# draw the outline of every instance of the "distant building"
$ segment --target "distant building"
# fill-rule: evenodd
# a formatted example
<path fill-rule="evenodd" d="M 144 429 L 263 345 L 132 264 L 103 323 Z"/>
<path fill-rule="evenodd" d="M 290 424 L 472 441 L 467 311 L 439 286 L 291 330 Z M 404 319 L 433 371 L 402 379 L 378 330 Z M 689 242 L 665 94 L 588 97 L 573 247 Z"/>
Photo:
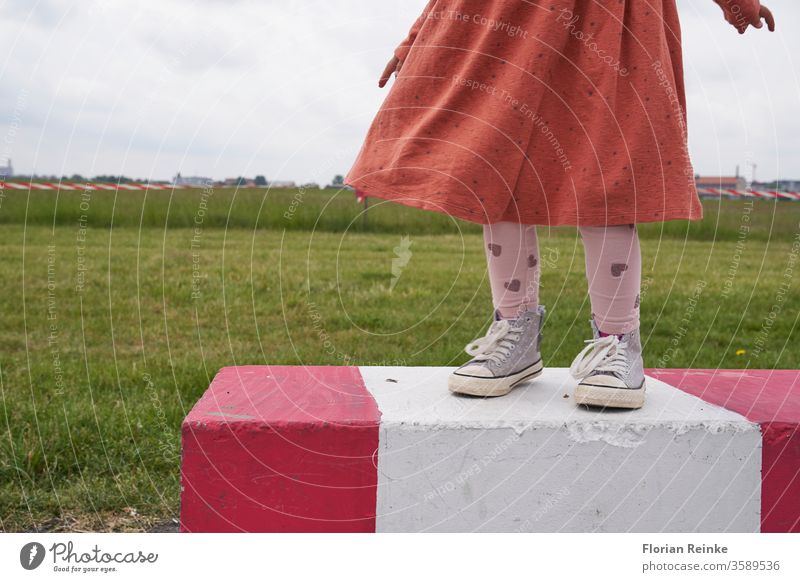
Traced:
<path fill-rule="evenodd" d="M 780 180 L 777 182 L 778 188 L 776 189 L 783 191 L 796 192 L 800 191 L 800 180 Z"/>
<path fill-rule="evenodd" d="M 179 172 L 173 179 L 173 184 L 177 186 L 194 186 L 203 187 L 209 185 L 214 181 L 209 177 L 191 176 L 183 177 Z"/>
<path fill-rule="evenodd" d="M 4 163 L 0 162 L 0 177 L 6 178 L 11 177 L 14 175 L 12 163 L 10 158 Z"/>
<path fill-rule="evenodd" d="M 743 177 L 737 176 L 722 176 L 706 177 L 696 176 L 696 184 L 698 188 L 706 188 L 743 191 L 747 189 L 747 182 Z"/>
<path fill-rule="evenodd" d="M 789 192 L 796 192 L 800 191 L 800 180 L 778 180 L 771 182 L 759 182 L 753 184 L 753 189 L 757 190 Z"/>

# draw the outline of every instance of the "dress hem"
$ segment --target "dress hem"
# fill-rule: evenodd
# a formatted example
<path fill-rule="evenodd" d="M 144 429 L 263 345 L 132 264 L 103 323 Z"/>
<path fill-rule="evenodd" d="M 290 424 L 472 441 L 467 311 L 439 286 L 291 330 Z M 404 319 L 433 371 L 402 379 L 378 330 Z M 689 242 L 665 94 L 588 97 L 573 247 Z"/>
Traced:
<path fill-rule="evenodd" d="M 579 217 L 573 215 L 551 215 L 547 221 L 524 222 L 519 223 L 544 226 L 611 226 L 680 220 L 699 221 L 703 219 L 702 205 L 698 214 L 693 212 L 684 205 L 662 209 L 661 216 L 639 215 L 635 212 L 629 213 L 621 213 L 615 212 L 615 218 L 610 222 L 607 214 L 584 214 Z M 489 220 L 487 214 L 482 215 L 486 220 L 481 220 L 474 210 L 450 202 L 434 203 L 418 198 L 412 198 L 407 195 L 389 189 L 382 185 L 372 183 L 367 180 L 358 180 L 359 186 L 345 178 L 344 183 L 354 188 L 365 196 L 393 202 L 405 206 L 439 213 L 480 225 L 491 224 L 499 221 Z"/>

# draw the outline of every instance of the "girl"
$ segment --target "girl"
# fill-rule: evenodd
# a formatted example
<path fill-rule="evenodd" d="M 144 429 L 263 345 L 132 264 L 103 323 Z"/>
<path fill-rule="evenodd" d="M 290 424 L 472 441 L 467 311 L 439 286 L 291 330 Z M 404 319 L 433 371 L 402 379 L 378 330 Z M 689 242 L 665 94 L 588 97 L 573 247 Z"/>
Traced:
<path fill-rule="evenodd" d="M 641 259 L 636 223 L 682 219 L 699 221 L 703 215 L 688 154 L 679 20 L 674 0 L 431 0 L 387 65 L 379 84 L 382 88 L 394 72 L 397 79 L 372 125 L 357 159 L 345 181 L 361 193 L 483 224 L 495 318 L 486 335 L 465 347 L 472 359 L 452 373 L 448 384 L 454 393 L 499 397 L 542 371 L 540 344 L 545 311 L 538 298 L 539 262 L 536 225 L 577 225 L 584 246 L 592 314 L 592 336 L 569 369 L 578 382 L 575 397 L 579 404 L 635 409 L 643 406 L 645 389 L 639 322 Z M 750 26 L 762 28 L 762 17 L 774 31 L 773 15 L 756 0 L 717 0 L 726 18 L 741 34 Z"/>

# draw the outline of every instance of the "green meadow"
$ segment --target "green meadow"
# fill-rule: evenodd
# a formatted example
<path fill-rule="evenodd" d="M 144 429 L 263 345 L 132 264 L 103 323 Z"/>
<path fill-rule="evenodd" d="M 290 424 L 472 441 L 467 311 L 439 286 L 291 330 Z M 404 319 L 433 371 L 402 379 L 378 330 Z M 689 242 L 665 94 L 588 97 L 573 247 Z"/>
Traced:
<path fill-rule="evenodd" d="M 179 513 L 180 423 L 220 367 L 239 364 L 322 364 L 454 366 L 466 360 L 463 346 L 486 330 L 492 312 L 480 226 L 372 199 L 366 217 L 350 191 L 183 190 L 176 192 L 93 192 L 5 192 L 0 201 L 0 319 L 0 529 L 7 531 L 142 531 L 172 523 Z M 748 368 L 797 368 L 800 364 L 798 321 L 800 314 L 800 202 L 705 201 L 705 219 L 698 223 L 675 222 L 640 226 L 643 254 L 642 332 L 647 367 Z M 589 307 L 583 270 L 583 248 L 574 228 L 540 228 L 542 300 L 548 311 L 542 348 L 546 366 L 567 366 L 589 336 Z M 399 245 L 411 253 L 406 264 L 392 275 Z"/>

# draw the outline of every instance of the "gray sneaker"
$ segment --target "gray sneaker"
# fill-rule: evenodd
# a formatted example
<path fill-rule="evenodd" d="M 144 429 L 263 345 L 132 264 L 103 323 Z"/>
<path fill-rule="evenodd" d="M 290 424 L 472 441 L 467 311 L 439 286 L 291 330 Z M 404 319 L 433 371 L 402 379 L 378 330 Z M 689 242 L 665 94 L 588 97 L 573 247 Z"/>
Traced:
<path fill-rule="evenodd" d="M 570 368 L 570 372 L 574 378 L 580 380 L 575 392 L 575 399 L 578 404 L 615 408 L 637 409 L 643 406 L 645 398 L 645 383 L 641 342 L 638 328 L 623 335 L 621 339 L 615 335 L 601 337 L 593 317 L 590 321 L 594 339 L 586 340 L 588 344 L 575 359 Z"/>
<path fill-rule="evenodd" d="M 495 319 L 485 336 L 472 342 L 466 346 L 465 351 L 474 358 L 452 372 L 449 378 L 449 388 L 451 392 L 479 396 L 501 396 L 507 394 L 517 385 L 540 375 L 543 369 L 542 359 L 540 354 L 541 330 L 545 313 L 544 306 L 539 305 L 537 309 L 524 312 L 513 320 Z"/>

